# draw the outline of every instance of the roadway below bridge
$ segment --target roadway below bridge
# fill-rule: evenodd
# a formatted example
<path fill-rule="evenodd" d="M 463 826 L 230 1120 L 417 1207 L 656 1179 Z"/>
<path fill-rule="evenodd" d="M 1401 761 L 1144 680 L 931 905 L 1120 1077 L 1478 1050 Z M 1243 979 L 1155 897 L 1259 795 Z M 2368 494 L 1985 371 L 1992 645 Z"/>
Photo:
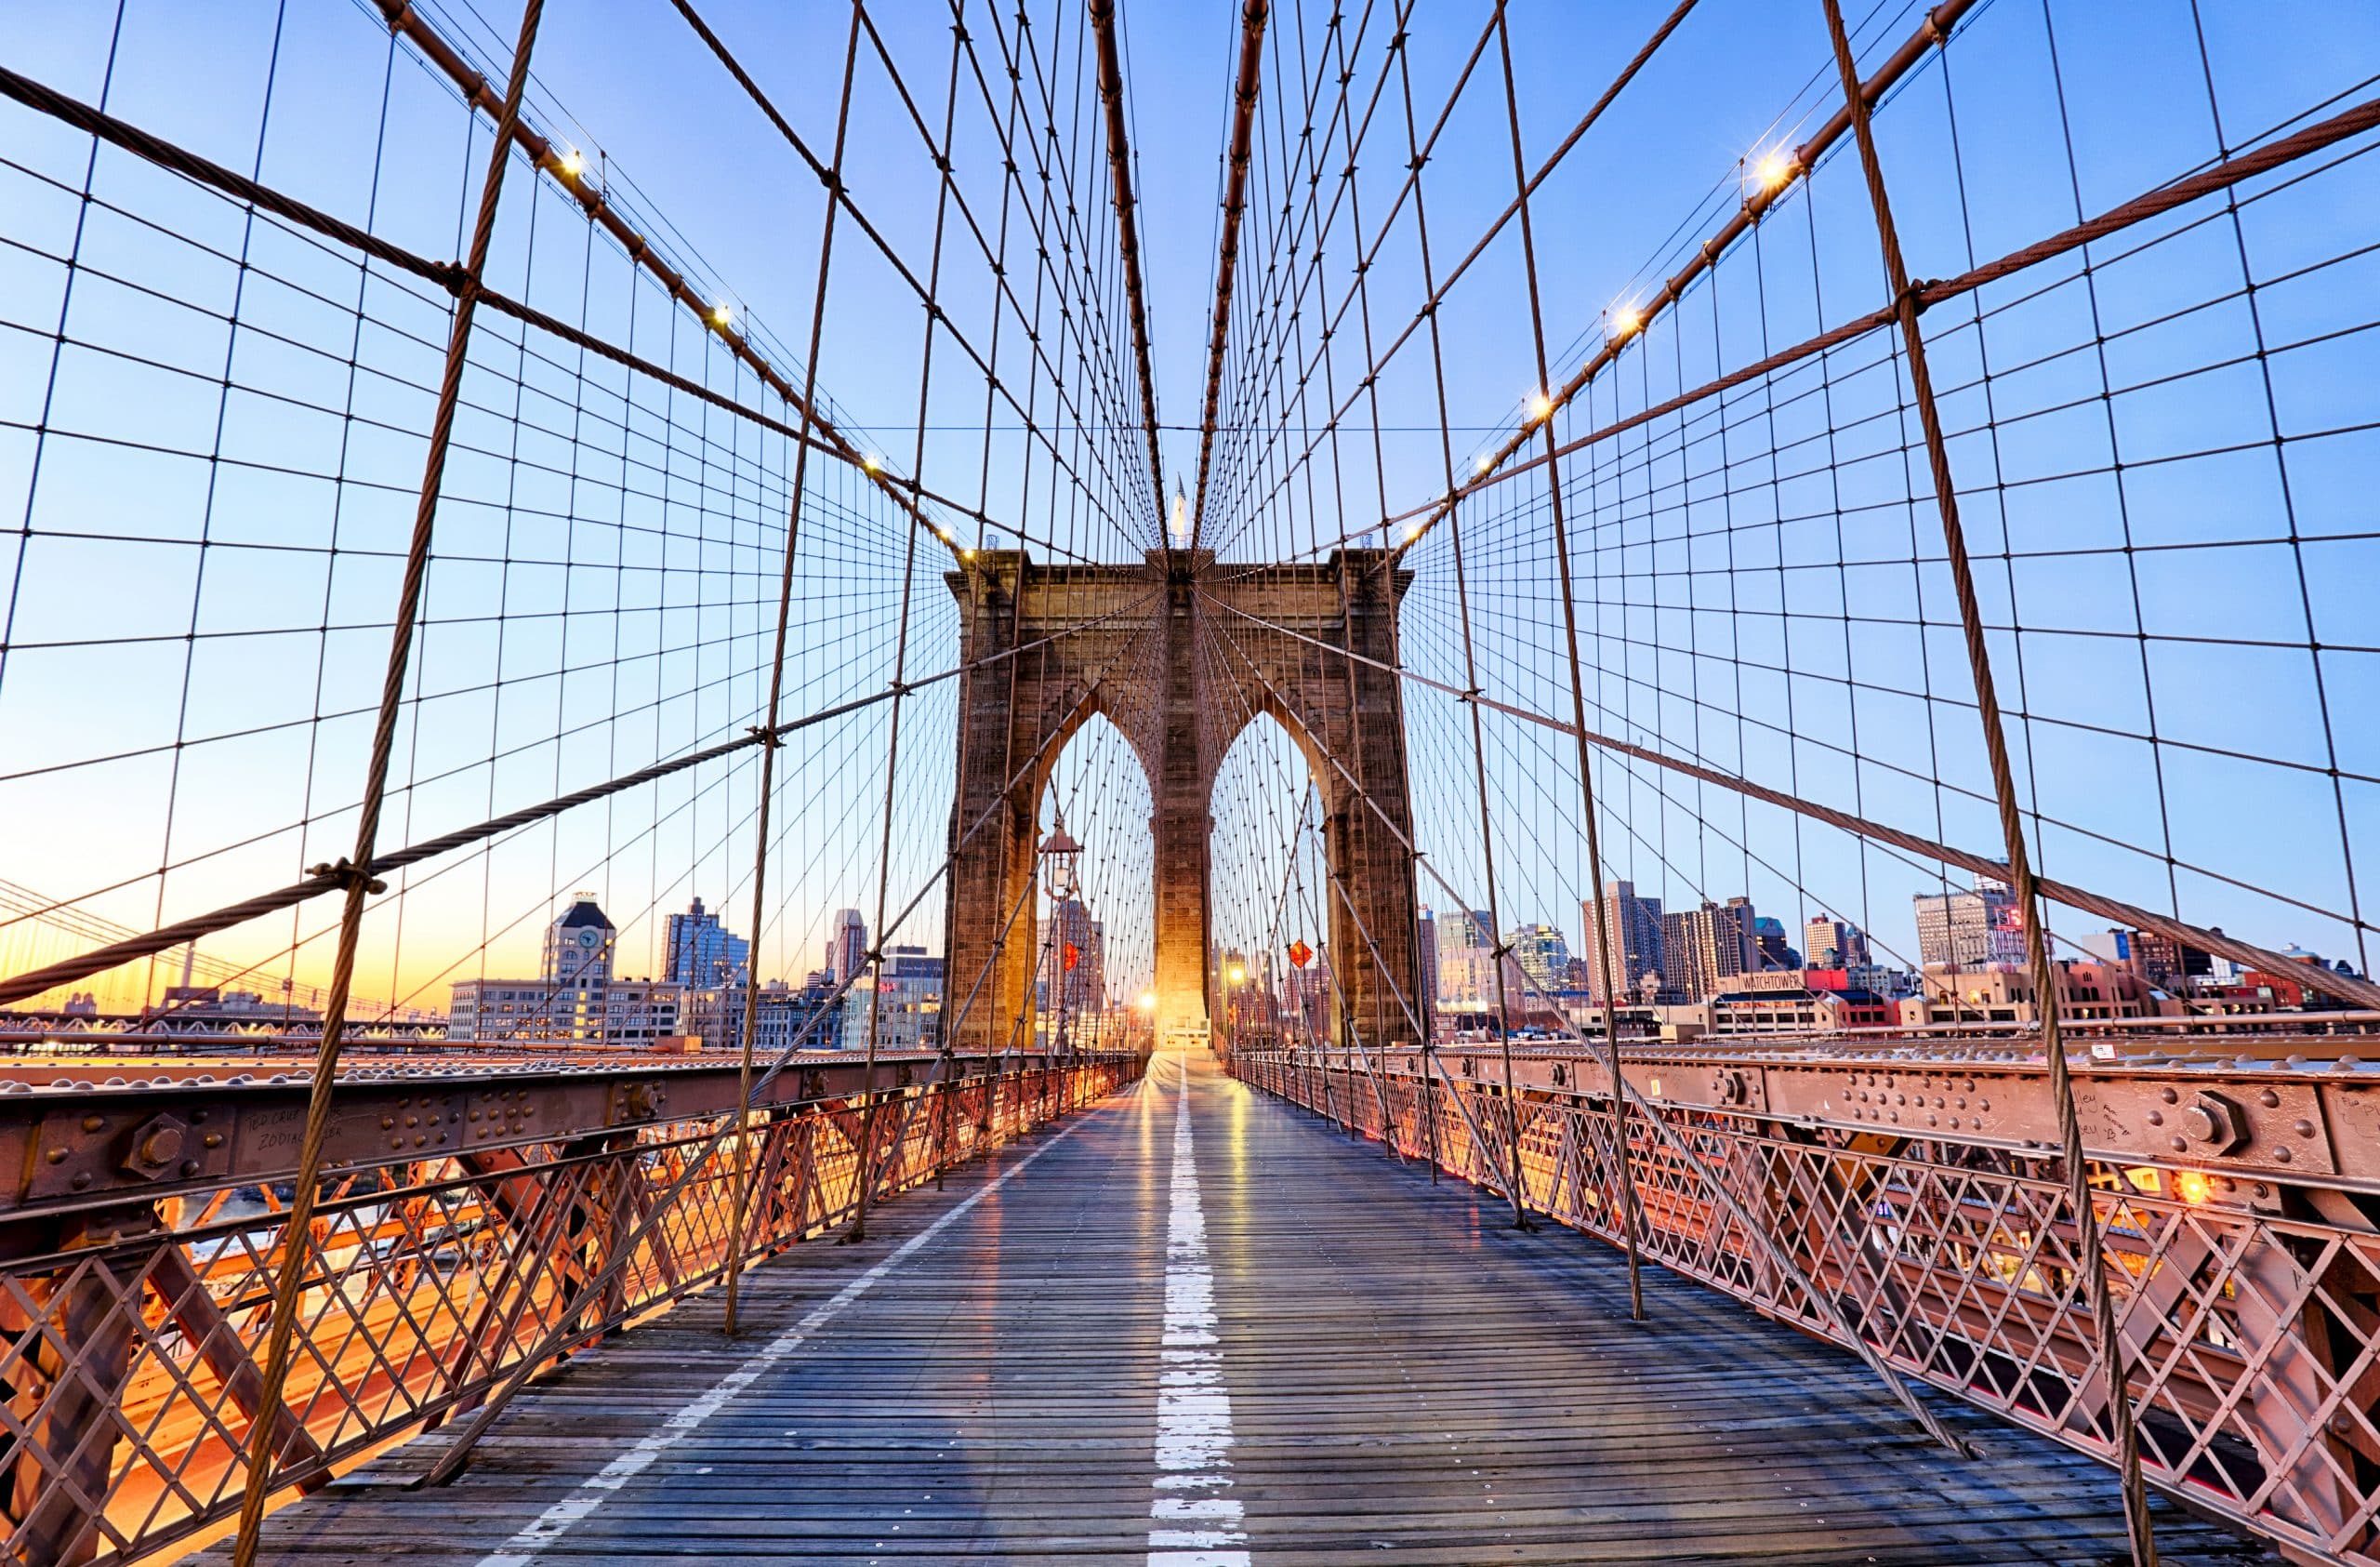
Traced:
<path fill-rule="evenodd" d="M 1144 1562 L 1153 1567 L 1375 1562 L 2108 1563 L 2123 1560 L 2124 1532 L 2113 1474 L 2086 1458 L 1942 1398 L 1924 1397 L 1981 1454 L 1964 1461 L 1930 1443 L 1850 1358 L 1682 1279 L 1647 1269 L 1648 1323 L 1630 1323 L 1623 1265 L 1602 1244 L 1558 1227 L 1517 1233 L 1490 1196 L 1427 1175 L 1224 1077 L 1206 1056 L 1162 1056 L 1146 1079 L 1091 1111 L 881 1209 L 860 1246 L 805 1245 L 748 1276 L 743 1335 L 725 1341 L 709 1297 L 590 1351 L 518 1398 L 457 1481 L 435 1493 L 403 1488 L 443 1451 L 441 1432 L 419 1438 L 268 1521 L 262 1560 L 575 1567 L 634 1560 Z M 2266 1560 L 2264 1549 L 2160 1502 L 2160 1546 L 2173 1564 Z"/>

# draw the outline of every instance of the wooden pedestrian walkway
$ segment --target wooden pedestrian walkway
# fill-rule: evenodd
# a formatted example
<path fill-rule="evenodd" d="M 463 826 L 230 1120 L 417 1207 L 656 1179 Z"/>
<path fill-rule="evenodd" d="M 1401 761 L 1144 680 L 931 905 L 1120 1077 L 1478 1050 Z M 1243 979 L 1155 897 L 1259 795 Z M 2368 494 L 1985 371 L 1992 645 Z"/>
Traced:
<path fill-rule="evenodd" d="M 433 1432 L 269 1521 L 266 1561 L 567 1567 L 646 1560 L 1130 1562 L 1172 1567 L 1376 1562 L 2110 1563 L 2124 1558 L 2114 1478 L 2087 1460 L 1943 1401 L 1938 1407 L 1984 1456 L 1963 1462 L 1928 1444 L 1851 1360 L 1696 1286 L 1647 1269 L 1648 1325 L 1629 1323 L 1622 1266 L 1602 1245 L 1555 1228 L 1521 1235 L 1479 1193 L 1441 1184 L 1229 1080 L 1204 1058 L 1160 1057 L 1146 1082 L 974 1170 L 881 1209 L 864 1246 L 804 1245 L 750 1278 L 743 1335 L 723 1341 L 710 1300 L 624 1335 L 524 1394 L 493 1430 L 464 1476 L 438 1492 L 402 1489 L 439 1451 Z M 2265 1560 L 2262 1549 L 2161 1504 L 2161 1546 L 2175 1564 Z"/>

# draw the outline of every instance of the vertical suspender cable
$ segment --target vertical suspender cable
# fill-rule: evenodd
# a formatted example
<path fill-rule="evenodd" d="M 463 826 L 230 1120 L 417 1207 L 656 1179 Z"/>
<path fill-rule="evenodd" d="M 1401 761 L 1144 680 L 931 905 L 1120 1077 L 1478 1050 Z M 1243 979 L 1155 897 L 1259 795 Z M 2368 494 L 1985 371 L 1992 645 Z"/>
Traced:
<path fill-rule="evenodd" d="M 753 956 L 746 979 L 745 1013 L 741 1029 L 737 1115 L 749 1115 L 759 1007 L 759 941 L 764 926 L 764 901 L 775 751 L 782 743 L 777 735 L 787 645 L 789 615 L 816 393 L 817 369 L 840 198 L 840 170 L 844 152 L 860 19 L 854 0 L 840 98 L 833 158 L 823 178 L 826 199 L 800 409 L 800 433 L 796 445 L 767 710 L 764 721 L 752 898 Z M 742 1253 L 749 1193 L 749 1137 L 739 1129 L 722 1326 L 729 1336 L 736 1332 Z"/>
<path fill-rule="evenodd" d="M 2077 1267 L 2083 1276 L 2124 1498 L 2126 1521 L 2135 1567 L 2155 1567 L 2157 1556 L 2121 1339 L 2117 1332 L 2101 1233 L 2089 1179 L 2073 1089 L 2061 1037 L 2056 976 L 2048 955 L 2041 900 L 2029 854 L 1975 581 L 1919 320 L 1919 304 L 1902 254 L 1873 135 L 1870 104 L 1862 90 L 1838 0 L 1821 0 L 1869 194 L 1926 449 L 2018 910 L 2025 922 L 2027 951 L 2059 1131 L 2061 1152 L 2077 1233 Z"/>
<path fill-rule="evenodd" d="M 314 1251 L 311 1234 L 345 1021 L 367 896 L 378 887 L 370 876 L 416 620 L 419 617 L 435 522 L 474 318 L 544 0 L 526 0 L 505 94 L 496 125 L 467 259 L 457 280 L 455 309 L 398 600 L 392 618 L 390 646 L 368 761 L 353 850 L 336 870 L 344 870 L 344 903 L 290 1206 L 286 1215 L 257 1408 L 269 1412 L 281 1408 L 289 1367 L 296 1316 Z M 244 1492 L 232 1555 L 233 1567 L 253 1567 L 282 1424 L 259 1416 L 249 1433 Z"/>
<path fill-rule="evenodd" d="M 907 529 L 906 535 L 887 756 L 876 914 L 877 944 L 870 956 L 877 982 L 870 986 L 861 1094 L 860 1135 L 853 1224 L 842 1239 L 846 1243 L 865 1241 L 867 1210 L 872 1189 L 877 1093 L 874 1077 L 879 1047 L 884 934 L 906 689 L 904 685 L 915 573 L 917 529 Z M 950 156 L 961 51 L 965 39 L 963 7 L 954 24 L 945 122 L 936 161 L 939 171 L 936 219 L 927 277 L 915 453 L 910 473 L 922 483 L 935 335 L 944 314 L 938 297 L 952 179 Z M 855 0 L 855 15 L 865 11 L 865 0 Z"/>
<path fill-rule="evenodd" d="M 1639 1206 L 1630 1153 L 1626 1099 L 1620 1089 L 1621 1062 L 1617 1025 L 1616 990 L 1590 747 L 1588 742 L 1572 568 L 1567 539 L 1563 481 L 1557 457 L 1538 271 L 1505 7 L 1499 1 L 1496 17 L 1517 193 L 1516 203 L 1537 366 L 1538 395 L 1547 400 L 1529 410 L 1540 424 L 1546 450 L 1549 516 L 1562 604 L 1586 843 L 1592 915 L 1585 935 L 1595 944 L 1608 1069 L 1612 1078 L 1612 1159 L 1620 1199 L 1618 1227 L 1625 1242 L 1632 1321 L 1645 1320 L 1639 1254 Z"/>
<path fill-rule="evenodd" d="M 1483 725 L 1477 702 L 1469 706 L 1488 912 L 1496 1016 L 1510 1153 L 1510 1194 L 1516 1228 L 1532 1228 L 1526 1211 L 1521 1150 L 1522 1124 L 1511 1047 L 1511 1025 L 1504 976 L 1506 949 L 1502 938 L 1488 794 L 1485 767 Z M 1402 83 L 1409 156 L 1414 162 L 1412 188 L 1423 287 L 1434 290 L 1432 267 L 1409 75 L 1408 5 L 1393 45 Z M 1462 637 L 1465 688 L 1475 694 L 1479 689 L 1461 525 L 1451 506 L 1448 511 Z M 1437 312 L 1432 312 L 1429 327 L 1445 485 L 1450 497 L 1456 485 L 1448 420 L 1442 336 Z"/>

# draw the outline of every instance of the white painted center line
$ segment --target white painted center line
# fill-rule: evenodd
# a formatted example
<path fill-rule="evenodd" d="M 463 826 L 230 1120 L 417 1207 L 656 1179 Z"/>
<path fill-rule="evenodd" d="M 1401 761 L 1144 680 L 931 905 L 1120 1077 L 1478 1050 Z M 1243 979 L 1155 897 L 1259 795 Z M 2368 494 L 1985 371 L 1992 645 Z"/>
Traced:
<path fill-rule="evenodd" d="M 597 1509 L 672 1447 L 689 1436 L 903 1263 L 1083 1123 L 1079 1121 L 1063 1129 L 953 1207 L 761 1347 L 703 1394 L 677 1411 L 508 1540 L 502 1548 L 482 1558 L 476 1567 L 523 1567 Z"/>
<path fill-rule="evenodd" d="M 1223 1384 L 1204 1219 L 1192 1136 L 1187 1058 L 1176 1055 L 1176 1096 L 1154 1480 L 1147 1567 L 1250 1567 L 1240 1501 L 1229 1496 L 1228 1452 L 1234 1441 L 1229 1392 Z"/>

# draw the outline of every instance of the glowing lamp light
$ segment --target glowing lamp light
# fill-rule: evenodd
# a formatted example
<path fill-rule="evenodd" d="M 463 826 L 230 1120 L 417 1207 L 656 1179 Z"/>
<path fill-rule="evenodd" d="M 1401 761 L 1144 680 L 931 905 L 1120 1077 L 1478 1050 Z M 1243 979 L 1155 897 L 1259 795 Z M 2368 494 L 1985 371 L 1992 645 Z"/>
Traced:
<path fill-rule="evenodd" d="M 1422 529 L 1419 522 L 1408 525 L 1405 535 L 1405 541 L 1408 544 L 1417 539 L 1421 536 Z"/>
<path fill-rule="evenodd" d="M 879 471 L 880 465 L 878 458 L 873 454 L 868 454 L 863 458 L 862 464 L 865 471 L 871 476 L 877 474 Z"/>
<path fill-rule="evenodd" d="M 1233 963 L 1226 970 L 1225 976 L 1228 983 L 1235 986 L 1244 983 L 1247 978 L 1247 970 L 1242 964 Z"/>
<path fill-rule="evenodd" d="M 1478 458 L 1476 464 L 1476 471 L 1478 474 L 1485 475 L 1490 471 L 1495 464 L 1491 454 L 1482 454 Z"/>
<path fill-rule="evenodd" d="M 1541 422 L 1552 416 L 1554 405 L 1552 398 L 1540 390 L 1530 395 L 1527 405 L 1531 423 Z"/>
<path fill-rule="evenodd" d="M 976 551 L 972 548 L 966 548 L 961 550 L 961 556 L 964 561 L 972 562 L 975 557 Z"/>
<path fill-rule="evenodd" d="M 1615 339 L 1623 340 L 1633 336 L 1643 328 L 1644 321 L 1641 312 L 1633 305 L 1623 305 L 1616 309 L 1612 317 Z"/>
<path fill-rule="evenodd" d="M 1759 159 L 1752 171 L 1757 189 L 1764 193 L 1774 193 L 1792 180 L 1796 171 L 1795 161 L 1781 149 L 1772 151 Z"/>
<path fill-rule="evenodd" d="M 1054 828 L 1039 846 L 1038 855 L 1044 863 L 1044 886 L 1053 904 L 1075 898 L 1080 888 L 1079 872 L 1083 846 L 1067 833 L 1061 812 L 1056 817 Z"/>
<path fill-rule="evenodd" d="M 1154 990 L 1145 990 L 1138 997 L 1138 1004 L 1144 1011 L 1153 1011 L 1157 1003 L 1157 997 Z"/>
<path fill-rule="evenodd" d="M 2192 1170 L 2181 1172 L 2175 1178 L 2175 1187 L 2176 1193 L 2187 1202 L 2195 1205 L 2204 1203 L 2213 1194 L 2213 1183 L 2204 1173 Z"/>
<path fill-rule="evenodd" d="M 562 153 L 558 161 L 558 169 L 565 178 L 575 180 L 584 173 L 585 163 L 583 157 L 578 152 L 573 150 Z"/>
<path fill-rule="evenodd" d="M 732 309 L 727 303 L 721 302 L 715 305 L 711 312 L 710 319 L 715 325 L 721 329 L 726 329 L 732 325 L 734 317 Z"/>

